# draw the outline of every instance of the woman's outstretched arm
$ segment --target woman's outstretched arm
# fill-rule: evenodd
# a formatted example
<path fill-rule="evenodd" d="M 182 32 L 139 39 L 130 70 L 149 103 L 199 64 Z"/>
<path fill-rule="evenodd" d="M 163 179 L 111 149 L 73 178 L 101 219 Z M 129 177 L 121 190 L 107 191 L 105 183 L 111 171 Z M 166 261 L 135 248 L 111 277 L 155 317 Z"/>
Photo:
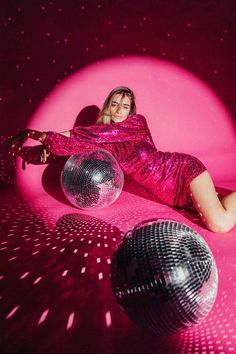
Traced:
<path fill-rule="evenodd" d="M 26 129 L 26 130 L 20 132 L 14 136 L 13 137 L 10 143 L 9 148 L 9 154 L 13 156 L 17 154 L 21 155 L 21 152 L 23 144 L 29 139 L 30 139 L 43 143 L 46 138 L 46 133 L 35 130 L 30 129 Z M 47 149 L 43 149 L 43 152 L 41 158 L 41 162 L 46 162 L 47 159 L 49 155 L 46 150 Z M 65 131 L 65 132 L 58 133 L 63 136 L 70 137 L 70 131 Z"/>
<path fill-rule="evenodd" d="M 95 125 L 86 127 L 76 127 L 70 131 L 70 136 L 63 136 L 55 132 L 47 132 L 43 143 L 47 150 L 49 152 L 56 155 L 70 155 L 75 154 L 79 151 L 97 147 L 105 148 L 104 144 L 108 144 L 135 141 L 139 141 L 146 136 L 150 135 L 145 118 L 140 115 L 136 115 L 126 119 L 126 120 L 120 123 L 99 125 Z"/>
<path fill-rule="evenodd" d="M 150 134 L 145 118 L 140 115 L 135 115 L 128 118 L 124 121 L 120 123 L 99 125 L 95 125 L 86 127 L 77 127 L 69 131 L 58 133 L 50 131 L 46 133 L 28 129 L 16 135 L 13 139 L 10 146 L 10 153 L 13 155 L 19 153 L 23 144 L 25 143 L 27 139 L 33 139 L 43 144 L 46 150 L 43 153 L 42 158 L 42 162 L 45 162 L 49 153 L 60 156 L 67 155 L 72 155 L 78 153 L 78 151 L 85 150 L 93 148 L 104 147 L 103 144 L 131 141 L 138 141 L 146 136 Z"/>
<path fill-rule="evenodd" d="M 145 117 L 141 115 L 137 114 L 127 118 L 127 119 L 121 122 L 112 124 L 108 124 L 96 125 L 85 127 L 79 126 L 74 128 L 71 132 L 78 140 L 85 142 L 92 141 L 98 143 L 109 143 L 131 141 L 135 141 L 140 140 L 140 137 L 144 137 L 145 135 L 150 134 Z"/>

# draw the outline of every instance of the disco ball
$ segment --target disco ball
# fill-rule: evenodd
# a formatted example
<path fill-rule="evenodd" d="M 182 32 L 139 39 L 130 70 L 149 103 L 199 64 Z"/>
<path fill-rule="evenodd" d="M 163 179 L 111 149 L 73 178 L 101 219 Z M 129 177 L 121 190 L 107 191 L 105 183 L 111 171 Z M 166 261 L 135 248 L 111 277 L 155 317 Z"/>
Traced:
<path fill-rule="evenodd" d="M 81 154 L 71 156 L 64 165 L 61 176 L 61 183 L 64 194 L 71 203 L 77 207 L 88 210 L 97 209 L 106 207 L 115 201 L 122 191 L 124 180 L 124 174 L 116 160 L 110 153 L 105 150 L 97 150 L 95 151 L 91 151 Z"/>
<path fill-rule="evenodd" d="M 111 284 L 116 299 L 130 319 L 139 325 L 160 334 L 181 331 L 198 324 L 210 311 L 216 298 L 218 282 L 218 273 L 214 258 L 206 242 L 191 228 L 179 222 L 168 220 L 148 220 L 137 225 L 131 230 L 127 232 L 112 259 L 111 266 Z"/>

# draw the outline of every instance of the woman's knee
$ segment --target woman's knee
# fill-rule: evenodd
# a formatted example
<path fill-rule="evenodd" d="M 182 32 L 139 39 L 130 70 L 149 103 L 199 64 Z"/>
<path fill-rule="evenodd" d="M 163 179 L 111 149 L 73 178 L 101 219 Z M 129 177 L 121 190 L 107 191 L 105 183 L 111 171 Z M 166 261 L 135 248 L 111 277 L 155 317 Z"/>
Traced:
<path fill-rule="evenodd" d="M 225 233 L 231 230 L 234 226 L 234 220 L 227 215 L 223 216 L 206 221 L 206 223 L 209 229 L 214 232 L 219 233 Z"/>

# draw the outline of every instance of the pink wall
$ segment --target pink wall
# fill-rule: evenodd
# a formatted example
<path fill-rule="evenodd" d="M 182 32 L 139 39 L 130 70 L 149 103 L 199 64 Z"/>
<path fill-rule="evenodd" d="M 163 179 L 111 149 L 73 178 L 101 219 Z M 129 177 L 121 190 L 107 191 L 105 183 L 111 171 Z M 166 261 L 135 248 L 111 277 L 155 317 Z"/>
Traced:
<path fill-rule="evenodd" d="M 193 74 L 207 84 L 220 99 L 231 115 L 235 118 L 236 110 L 235 88 L 236 74 L 235 18 L 236 6 L 234 1 L 216 2 L 214 0 L 198 1 L 181 0 L 177 2 L 171 0 L 166 2 L 160 1 L 94 1 L 40 1 L 34 2 L 27 0 L 12 2 L 2 0 L 0 6 L 1 65 L 0 70 L 1 81 L 0 88 L 0 112 L 1 116 L 0 127 L 2 134 L 14 133 L 17 128 L 24 128 L 33 113 L 57 84 L 88 65 L 113 57 L 125 57 L 129 55 L 154 57 L 175 64 Z M 156 89 L 159 97 L 164 88 L 160 85 Z M 147 82 L 143 81 L 143 90 L 147 89 Z M 91 84 L 87 96 L 91 93 L 94 84 Z M 101 93 L 105 84 L 101 80 Z M 95 100 L 99 92 L 95 92 Z"/>

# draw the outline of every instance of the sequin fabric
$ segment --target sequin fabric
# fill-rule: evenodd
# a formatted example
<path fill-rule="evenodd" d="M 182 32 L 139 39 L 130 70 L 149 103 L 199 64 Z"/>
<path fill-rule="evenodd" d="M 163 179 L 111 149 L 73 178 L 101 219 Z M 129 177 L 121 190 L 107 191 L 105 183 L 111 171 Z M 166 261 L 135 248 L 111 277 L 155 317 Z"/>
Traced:
<path fill-rule="evenodd" d="M 70 131 L 70 138 L 55 132 L 47 132 L 44 145 L 49 152 L 56 155 L 71 155 L 80 153 L 87 150 L 103 148 L 112 153 L 120 165 L 124 173 L 129 176 L 136 182 L 150 191 L 156 197 L 158 201 L 171 206 L 188 209 L 195 210 L 194 204 L 191 198 L 189 186 L 193 179 L 207 169 L 196 157 L 187 154 L 174 152 L 164 152 L 157 150 L 150 133 L 145 117 L 141 115 L 136 114 L 119 123 L 100 125 L 96 125 L 85 127 L 76 127 Z"/>

